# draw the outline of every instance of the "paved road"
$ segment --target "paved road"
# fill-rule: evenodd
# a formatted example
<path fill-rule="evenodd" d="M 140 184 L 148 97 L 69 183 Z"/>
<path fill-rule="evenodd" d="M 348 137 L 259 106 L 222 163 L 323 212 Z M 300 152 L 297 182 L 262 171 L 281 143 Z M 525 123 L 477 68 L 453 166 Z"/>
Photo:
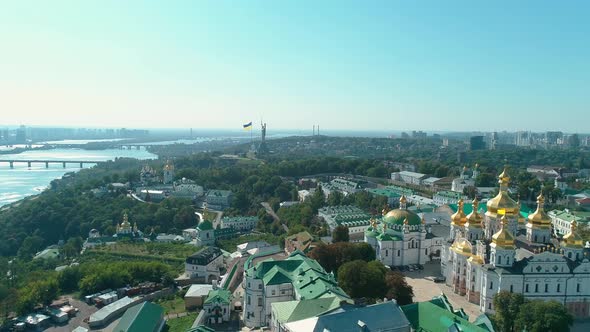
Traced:
<path fill-rule="evenodd" d="M 70 320 L 67 325 L 59 326 L 52 326 L 45 330 L 47 332 L 67 332 L 71 331 L 77 327 L 80 326 L 88 328 L 88 324 L 84 323 L 84 319 L 88 318 L 92 314 L 98 310 L 95 306 L 91 306 L 82 301 L 77 300 L 70 297 L 67 297 L 71 305 L 79 309 L 79 311 L 76 316 L 71 319 Z"/>
<path fill-rule="evenodd" d="M 282 226 L 286 233 L 287 232 L 288 234 L 289 229 L 287 225 L 283 224 L 278 216 L 269 204 L 268 202 L 262 202 L 261 204 L 265 209 L 268 214 L 272 216 L 274 220 L 279 222 Z"/>
<path fill-rule="evenodd" d="M 463 308 L 468 315 L 469 315 L 470 321 L 474 321 L 481 313 L 478 305 L 468 302 L 467 298 L 454 293 L 451 288 L 442 283 L 435 283 L 430 280 L 424 278 L 440 276 L 440 261 L 436 260 L 424 265 L 424 270 L 403 273 L 406 277 L 407 283 L 413 287 L 414 293 L 414 302 L 430 301 L 434 296 L 438 296 L 442 293 L 444 293 L 455 309 Z"/>

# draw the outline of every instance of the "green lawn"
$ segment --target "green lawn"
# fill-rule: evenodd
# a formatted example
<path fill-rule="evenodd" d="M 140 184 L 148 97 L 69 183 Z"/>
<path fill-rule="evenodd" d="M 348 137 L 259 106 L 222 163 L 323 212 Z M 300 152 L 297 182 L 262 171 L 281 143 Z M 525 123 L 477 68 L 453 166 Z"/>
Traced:
<path fill-rule="evenodd" d="M 197 314 L 196 313 L 192 313 L 187 316 L 168 320 L 164 329 L 164 331 L 171 332 L 186 332 L 192 325 L 197 316 Z"/>
<path fill-rule="evenodd" d="M 176 313 L 181 313 L 186 312 L 185 303 L 183 298 L 176 296 L 174 298 L 170 300 L 166 299 L 162 299 L 156 303 L 160 305 L 164 308 L 165 312 L 165 315 Z"/>

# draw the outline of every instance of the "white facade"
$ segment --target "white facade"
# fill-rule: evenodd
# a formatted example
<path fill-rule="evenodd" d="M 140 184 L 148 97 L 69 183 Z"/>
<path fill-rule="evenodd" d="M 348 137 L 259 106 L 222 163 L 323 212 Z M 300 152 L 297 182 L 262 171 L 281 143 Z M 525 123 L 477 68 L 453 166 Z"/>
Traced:
<path fill-rule="evenodd" d="M 226 217 L 221 220 L 221 228 L 233 228 L 239 231 L 245 232 L 250 231 L 256 228 L 258 221 L 258 217 Z"/>
<path fill-rule="evenodd" d="M 224 266 L 224 261 L 222 253 L 218 248 L 208 247 L 195 254 L 187 258 L 185 262 L 185 273 L 190 278 L 196 278 L 203 279 L 207 282 L 219 279 L 220 273 L 220 268 Z M 211 250 L 211 252 L 204 253 L 205 250 Z"/>
<path fill-rule="evenodd" d="M 553 210 L 548 212 L 548 214 L 551 219 L 553 228 L 556 235 L 564 235 L 568 233 L 570 229 L 572 221 L 576 220 L 579 224 L 585 220 L 572 214 L 567 210 Z"/>
<path fill-rule="evenodd" d="M 468 301 L 479 305 L 481 311 L 490 314 L 494 314 L 493 296 L 501 291 L 521 293 L 529 300 L 554 300 L 564 304 L 570 313 L 579 318 L 590 317 L 590 262 L 584 254 L 585 250 L 582 239 L 576 232 L 576 223 L 570 223 L 570 229 L 556 248 L 550 240 L 552 219 L 543 209 L 544 196 L 539 194 L 537 210 L 529 215 L 525 228 L 519 218 L 519 205 L 507 195 L 508 177 L 504 171 L 500 177 L 500 193 L 487 203 L 488 210 L 485 215 L 483 237 L 474 240 L 468 223 L 479 220 L 474 214 L 463 218 L 459 211 L 453 217 L 455 236 L 454 241 L 443 247 L 441 262 L 441 272 L 454 292 L 466 297 Z M 474 227 L 480 231 L 480 227 Z"/>
<path fill-rule="evenodd" d="M 453 180 L 451 189 L 452 191 L 462 193 L 465 188 L 470 186 L 475 187 L 475 180 L 479 174 L 478 167 L 477 163 L 472 171 L 464 167 L 461 172 L 460 177 Z"/>
<path fill-rule="evenodd" d="M 461 193 L 452 191 L 439 191 L 433 195 L 433 200 L 435 205 L 440 206 L 452 204 L 456 203 L 459 199 L 463 199 L 467 198 Z"/>

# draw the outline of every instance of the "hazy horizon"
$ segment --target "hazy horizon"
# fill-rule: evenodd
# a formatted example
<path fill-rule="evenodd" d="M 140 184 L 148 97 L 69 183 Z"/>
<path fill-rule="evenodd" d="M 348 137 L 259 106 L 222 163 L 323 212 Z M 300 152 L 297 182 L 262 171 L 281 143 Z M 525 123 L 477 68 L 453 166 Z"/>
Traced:
<path fill-rule="evenodd" d="M 559 131 L 574 133 L 590 133 L 587 98 L 590 81 L 590 45 L 585 41 L 590 31 L 590 3 L 581 0 L 564 3 L 537 1 L 474 3 L 470 1 L 405 3 L 382 0 L 366 3 L 351 1 L 244 2 L 175 0 L 164 3 L 140 1 L 118 1 L 84 2 L 63 0 L 48 2 L 8 2 L 0 5 L 0 36 L 4 46 L 0 56 L 0 106 L 5 124 L 50 127 L 120 128 L 230 130 L 248 122 L 268 122 L 270 130 L 311 132 L 312 125 L 319 124 L 322 131 L 395 132 L 418 130 L 430 132 Z"/>

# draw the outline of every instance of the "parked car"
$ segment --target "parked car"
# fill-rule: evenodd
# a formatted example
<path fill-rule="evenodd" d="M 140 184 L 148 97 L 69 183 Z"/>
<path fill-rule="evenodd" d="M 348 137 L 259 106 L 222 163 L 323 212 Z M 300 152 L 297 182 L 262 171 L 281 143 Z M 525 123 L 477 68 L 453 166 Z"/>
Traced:
<path fill-rule="evenodd" d="M 444 277 L 441 276 L 433 278 L 433 281 L 436 283 L 442 283 L 446 281 L 446 278 Z"/>

